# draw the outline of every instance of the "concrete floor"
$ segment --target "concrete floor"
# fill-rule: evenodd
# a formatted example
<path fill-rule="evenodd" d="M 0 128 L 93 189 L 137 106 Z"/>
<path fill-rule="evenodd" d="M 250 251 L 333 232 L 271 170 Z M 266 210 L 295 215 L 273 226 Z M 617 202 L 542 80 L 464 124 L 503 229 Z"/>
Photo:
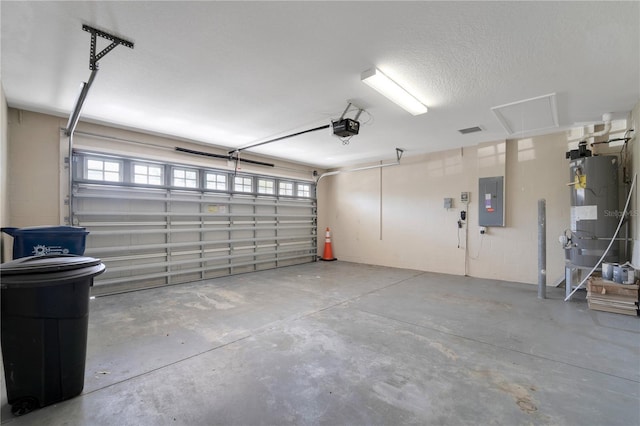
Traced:
<path fill-rule="evenodd" d="M 538 300 L 536 286 L 340 262 L 321 262 L 202 282 L 98 298 L 91 305 L 85 389 L 81 396 L 17 417 L 11 416 L 2 380 L 2 425 L 197 425 L 320 424 L 337 425 L 404 424 L 453 425 L 636 425 L 640 424 L 640 318 L 588 310 L 583 294 L 570 303 L 562 302 L 564 289 L 549 288 L 547 300 Z"/>

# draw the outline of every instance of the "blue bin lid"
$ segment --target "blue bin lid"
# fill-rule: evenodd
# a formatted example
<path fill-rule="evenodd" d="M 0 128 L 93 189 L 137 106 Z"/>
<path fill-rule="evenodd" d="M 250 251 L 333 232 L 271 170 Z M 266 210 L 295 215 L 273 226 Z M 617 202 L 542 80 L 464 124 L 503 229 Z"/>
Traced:
<path fill-rule="evenodd" d="M 1 231 L 6 233 L 12 236 L 23 234 L 36 233 L 40 234 L 45 233 L 59 234 L 64 233 L 78 233 L 89 234 L 85 227 L 71 226 L 34 226 L 30 227 L 18 228 L 9 227 L 5 227 L 0 229 Z"/>

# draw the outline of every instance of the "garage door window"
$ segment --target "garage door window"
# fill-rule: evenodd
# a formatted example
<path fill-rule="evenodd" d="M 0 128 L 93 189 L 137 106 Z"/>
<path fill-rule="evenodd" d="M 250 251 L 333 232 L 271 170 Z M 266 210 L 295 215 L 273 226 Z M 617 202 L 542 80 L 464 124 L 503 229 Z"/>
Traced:
<path fill-rule="evenodd" d="M 210 173 L 206 173 L 206 189 L 213 190 L 223 191 L 227 191 L 227 174 Z"/>
<path fill-rule="evenodd" d="M 85 157 L 85 177 L 89 180 L 94 180 L 108 182 L 122 182 L 122 162 L 118 161 Z"/>
<path fill-rule="evenodd" d="M 264 194 L 271 195 L 275 194 L 274 184 L 274 180 L 263 179 L 259 179 L 258 182 L 258 193 L 260 194 Z"/>
<path fill-rule="evenodd" d="M 198 174 L 196 170 L 192 170 L 179 168 L 173 168 L 173 186 L 177 187 L 194 188 L 198 188 Z"/>
<path fill-rule="evenodd" d="M 240 192 L 249 193 L 253 192 L 252 185 L 252 178 L 248 177 L 236 176 L 234 179 L 234 189 L 236 192 Z"/>
<path fill-rule="evenodd" d="M 310 185 L 306 184 L 297 184 L 297 196 L 299 197 L 303 197 L 307 198 L 310 197 Z"/>
<path fill-rule="evenodd" d="M 286 196 L 293 196 L 293 182 L 280 182 L 279 187 L 279 195 Z"/>
<path fill-rule="evenodd" d="M 163 185 L 163 169 L 161 166 L 140 164 L 134 164 L 134 183 L 138 184 L 159 185 Z"/>

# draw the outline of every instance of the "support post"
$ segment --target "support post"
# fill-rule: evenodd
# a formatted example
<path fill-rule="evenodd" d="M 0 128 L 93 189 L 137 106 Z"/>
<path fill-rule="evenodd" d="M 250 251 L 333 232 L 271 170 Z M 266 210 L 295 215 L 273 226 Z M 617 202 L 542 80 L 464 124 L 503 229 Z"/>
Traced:
<path fill-rule="evenodd" d="M 565 267 L 565 301 L 570 300 L 572 295 L 573 269 L 567 264 Z"/>
<path fill-rule="evenodd" d="M 538 202 L 538 299 L 546 299 L 546 200 L 541 198 Z"/>

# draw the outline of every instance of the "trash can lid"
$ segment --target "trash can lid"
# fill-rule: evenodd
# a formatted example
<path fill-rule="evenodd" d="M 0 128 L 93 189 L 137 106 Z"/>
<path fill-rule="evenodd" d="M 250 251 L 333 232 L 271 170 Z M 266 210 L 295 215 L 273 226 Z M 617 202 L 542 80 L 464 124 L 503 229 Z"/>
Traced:
<path fill-rule="evenodd" d="M 55 254 L 53 255 L 22 257 L 2 264 L 0 264 L 0 276 L 4 276 L 28 274 L 52 273 L 59 272 L 68 271 L 100 265 L 102 260 L 90 257 L 65 254 Z"/>
<path fill-rule="evenodd" d="M 0 228 L 0 231 L 12 236 L 23 234 L 30 234 L 34 233 L 39 234 L 47 234 L 52 233 L 56 234 L 65 233 L 74 233 L 89 234 L 85 227 L 73 226 L 60 225 L 58 226 L 36 226 L 19 228 L 7 227 Z"/>

